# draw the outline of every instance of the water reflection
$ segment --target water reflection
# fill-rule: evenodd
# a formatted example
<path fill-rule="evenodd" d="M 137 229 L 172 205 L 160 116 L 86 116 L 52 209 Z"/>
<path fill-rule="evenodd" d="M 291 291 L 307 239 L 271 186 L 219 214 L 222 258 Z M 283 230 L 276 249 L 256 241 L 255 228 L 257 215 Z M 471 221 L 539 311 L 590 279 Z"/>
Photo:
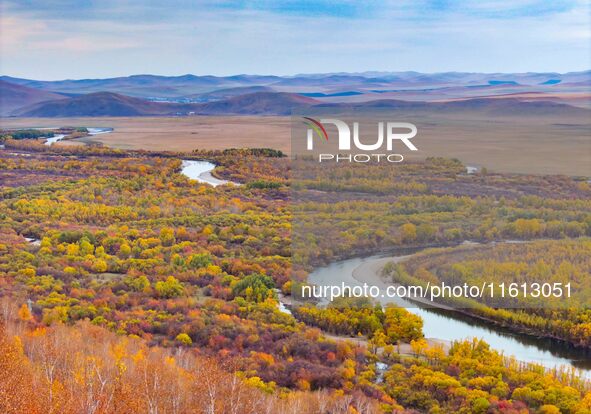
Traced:
<path fill-rule="evenodd" d="M 584 377 L 591 379 L 591 350 L 576 348 L 563 342 L 546 338 L 537 338 L 533 336 L 511 332 L 509 329 L 491 324 L 455 311 L 426 308 L 421 308 L 407 301 L 395 300 L 391 298 L 377 298 L 383 304 L 395 302 L 407 307 L 409 311 L 422 317 L 424 322 L 424 337 L 453 341 L 476 337 L 484 339 L 493 348 L 503 353 L 507 356 L 513 356 L 518 360 L 529 363 L 537 363 L 549 368 L 560 366 L 573 367 L 580 370 Z M 339 285 L 343 283 L 350 286 L 362 286 L 360 282 L 353 277 L 353 271 L 362 264 L 393 256 L 382 254 L 365 257 L 357 258 L 334 262 L 326 266 L 318 268 L 309 275 L 309 282 L 322 286 Z M 404 256 L 417 252 L 418 249 L 397 250 L 397 256 Z"/>

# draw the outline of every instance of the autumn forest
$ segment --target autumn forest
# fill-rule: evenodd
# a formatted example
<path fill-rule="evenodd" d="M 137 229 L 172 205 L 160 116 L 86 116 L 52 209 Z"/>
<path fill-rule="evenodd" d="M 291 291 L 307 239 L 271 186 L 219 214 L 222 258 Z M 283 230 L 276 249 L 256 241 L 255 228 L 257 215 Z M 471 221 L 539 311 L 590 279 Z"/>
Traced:
<path fill-rule="evenodd" d="M 296 294 L 314 268 L 345 258 L 406 248 L 428 248 L 404 262 L 385 265 L 382 277 L 390 283 L 409 284 L 530 280 L 572 283 L 573 296 L 566 306 L 558 299 L 541 307 L 532 299 L 516 297 L 510 306 L 492 301 L 476 304 L 448 301 L 442 305 L 467 309 L 468 316 L 539 338 L 549 338 L 575 348 L 591 348 L 591 188 L 585 178 L 550 175 L 521 175 L 482 170 L 470 175 L 459 160 L 436 158 L 386 168 L 377 165 L 351 166 L 335 169 L 308 168 L 294 180 L 290 159 L 278 151 L 266 149 L 229 149 L 184 153 L 117 150 L 99 146 L 45 145 L 33 135 L 4 136 L 0 155 L 0 391 L 1 413 L 334 413 L 591 414 L 591 382 L 576 369 L 549 369 L 517 360 L 477 338 L 444 344 L 425 339 L 422 319 L 407 309 L 344 297 L 327 306 L 300 302 Z M 209 160 L 217 165 L 214 176 L 235 182 L 214 187 L 181 175 L 182 160 Z M 83 128 L 66 132 L 84 135 Z"/>

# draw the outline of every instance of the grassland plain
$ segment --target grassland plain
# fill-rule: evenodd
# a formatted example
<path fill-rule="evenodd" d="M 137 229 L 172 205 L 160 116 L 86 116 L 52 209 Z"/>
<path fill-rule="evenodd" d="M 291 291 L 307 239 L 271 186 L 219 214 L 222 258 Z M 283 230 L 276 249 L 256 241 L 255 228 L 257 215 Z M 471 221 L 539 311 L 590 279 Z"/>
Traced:
<path fill-rule="evenodd" d="M 419 117 L 411 113 L 395 116 L 418 125 L 419 133 L 414 142 L 420 150 L 415 154 L 404 153 L 408 160 L 418 160 L 436 156 L 460 159 L 464 164 L 485 167 L 496 171 L 532 174 L 559 174 L 575 176 L 591 176 L 591 141 L 589 135 L 591 120 L 584 116 L 546 116 L 527 117 L 515 116 L 491 117 L 480 114 L 455 114 L 451 115 L 433 114 Z M 196 116 L 190 117 L 82 118 L 0 118 L 0 127 L 6 128 L 38 126 L 43 127 L 60 127 L 66 125 L 78 125 L 115 128 L 113 133 L 82 139 L 84 143 L 97 142 L 113 148 L 137 150 L 141 149 L 157 151 L 191 151 L 195 149 L 210 149 L 266 147 L 278 149 L 286 153 L 290 153 L 290 118 L 270 116 Z M 77 141 L 67 141 L 59 145 L 72 145 Z"/>

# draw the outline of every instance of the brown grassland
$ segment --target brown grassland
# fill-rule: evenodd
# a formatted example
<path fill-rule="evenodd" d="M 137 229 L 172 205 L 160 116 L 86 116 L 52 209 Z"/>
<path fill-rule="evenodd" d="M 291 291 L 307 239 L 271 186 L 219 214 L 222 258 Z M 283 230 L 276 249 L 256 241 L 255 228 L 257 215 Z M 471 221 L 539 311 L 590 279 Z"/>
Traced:
<path fill-rule="evenodd" d="M 442 115 L 435 114 L 430 116 L 422 116 L 415 121 L 410 114 L 405 120 L 417 123 L 419 134 L 413 139 L 419 150 L 416 155 L 403 152 L 407 159 L 422 159 L 433 156 L 456 158 L 469 165 L 476 165 L 503 172 L 557 174 L 585 176 L 591 175 L 591 142 L 589 138 L 591 120 L 583 117 L 570 117 L 567 121 L 559 116 L 533 117 L 507 116 L 490 118 L 483 114 Z M 1 128 L 22 127 L 56 127 L 68 125 L 100 127 L 113 127 L 115 132 L 88 138 L 82 138 L 83 143 L 98 142 L 113 148 L 180 151 L 191 151 L 195 149 L 221 149 L 233 147 L 269 147 L 289 153 L 290 145 L 290 118 L 271 116 L 197 116 L 193 117 L 79 118 L 5 118 L 0 120 Z M 75 141 L 68 141 L 58 145 L 73 145 Z"/>

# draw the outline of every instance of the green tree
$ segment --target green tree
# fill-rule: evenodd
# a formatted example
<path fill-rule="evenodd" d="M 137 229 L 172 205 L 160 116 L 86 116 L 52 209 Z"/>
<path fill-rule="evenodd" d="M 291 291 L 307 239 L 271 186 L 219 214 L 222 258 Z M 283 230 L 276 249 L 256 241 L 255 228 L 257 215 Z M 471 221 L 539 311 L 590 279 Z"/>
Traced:
<path fill-rule="evenodd" d="M 172 298 L 177 297 L 183 294 L 184 288 L 181 282 L 173 276 L 169 276 L 165 281 L 160 281 L 155 284 L 155 288 L 156 292 L 159 297 L 168 298 Z"/>
<path fill-rule="evenodd" d="M 405 223 L 407 224 L 403 224 L 400 228 L 402 241 L 405 242 L 412 242 L 416 241 L 417 237 L 417 229 L 415 225 L 411 223 Z"/>
<path fill-rule="evenodd" d="M 184 333 L 181 333 L 176 336 L 176 341 L 184 345 L 186 345 L 188 346 L 192 344 L 192 340 L 188 334 Z"/>
<path fill-rule="evenodd" d="M 250 301 L 259 302 L 265 301 L 268 297 L 272 296 L 274 284 L 273 280 L 269 276 L 256 273 L 247 276 L 243 279 L 239 281 L 233 286 L 232 291 L 235 296 L 241 296 Z"/>

